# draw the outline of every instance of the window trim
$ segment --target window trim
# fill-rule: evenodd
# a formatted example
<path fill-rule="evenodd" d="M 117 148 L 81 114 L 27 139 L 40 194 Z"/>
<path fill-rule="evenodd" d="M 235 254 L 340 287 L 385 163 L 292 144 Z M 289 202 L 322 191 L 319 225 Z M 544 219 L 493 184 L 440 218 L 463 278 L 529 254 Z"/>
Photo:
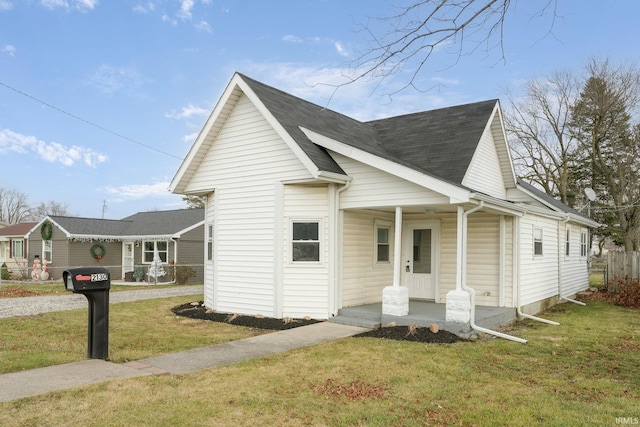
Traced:
<path fill-rule="evenodd" d="M 532 242 L 533 244 L 532 248 L 534 257 L 542 257 L 544 254 L 544 232 L 543 227 L 534 225 L 532 229 Z M 540 238 L 537 240 L 536 235 L 539 229 Z M 536 248 L 538 243 L 540 250 L 538 254 Z"/>
<path fill-rule="evenodd" d="M 41 252 L 43 263 L 45 259 L 48 263 L 52 263 L 53 248 L 53 244 L 52 240 L 42 240 L 42 254 Z M 47 243 L 50 245 L 48 251 L 46 247 Z M 49 253 L 49 257 L 45 256 L 46 252 L 47 252 Z"/>
<path fill-rule="evenodd" d="M 213 256 L 214 244 L 213 240 L 214 232 L 214 223 L 213 221 L 208 224 L 207 231 L 207 241 L 206 250 L 207 252 L 205 256 L 207 261 L 213 261 Z"/>
<path fill-rule="evenodd" d="M 374 222 L 374 228 L 373 230 L 374 236 L 373 260 L 374 266 L 386 266 L 391 264 L 392 260 L 392 232 L 391 234 L 392 226 L 392 221 L 387 220 L 375 219 Z M 379 229 L 386 229 L 388 232 L 387 238 L 387 242 L 382 244 L 386 244 L 388 248 L 388 253 L 387 251 L 388 259 L 386 260 L 379 260 L 379 253 L 378 251 L 381 243 L 378 240 L 379 235 L 378 232 Z"/>
<path fill-rule="evenodd" d="M 588 247 L 589 249 L 589 239 L 588 230 L 585 228 L 581 228 L 580 233 L 580 258 L 585 260 L 588 256 L 589 252 Z"/>
<path fill-rule="evenodd" d="M 153 260 L 153 255 L 151 261 L 145 261 L 145 254 L 149 252 L 145 249 L 146 243 L 153 243 L 154 247 L 152 254 L 157 250 L 161 259 L 162 264 L 167 264 L 169 259 L 169 252 L 170 246 L 168 240 L 143 240 L 142 243 L 141 264 L 145 265 L 152 264 Z M 166 250 L 162 251 L 157 248 L 157 243 L 162 242 L 166 243 Z M 161 253 L 164 252 L 166 255 L 166 260 L 162 261 Z"/>
<path fill-rule="evenodd" d="M 24 259 L 25 257 L 25 240 L 23 239 L 11 239 L 10 250 L 10 257 L 8 258 L 14 259 L 18 258 L 20 259 Z M 20 243 L 21 251 L 21 255 L 17 257 L 15 254 L 15 243 L 19 243 L 18 242 Z"/>
<path fill-rule="evenodd" d="M 324 229 L 322 220 L 318 218 L 291 218 L 289 222 L 290 227 L 289 236 L 289 242 L 288 246 L 290 253 L 288 259 L 289 259 L 289 263 L 299 265 L 307 265 L 311 264 L 316 265 L 323 263 L 323 246 L 322 242 L 323 238 L 323 231 Z M 317 243 L 318 247 L 318 260 L 294 260 L 294 251 L 293 247 L 295 242 Z M 294 230 L 294 223 L 313 223 L 317 224 L 318 230 L 318 240 L 294 240 L 293 236 Z"/>
<path fill-rule="evenodd" d="M 568 223 L 565 228 L 565 257 L 570 257 L 571 253 L 571 227 Z"/>

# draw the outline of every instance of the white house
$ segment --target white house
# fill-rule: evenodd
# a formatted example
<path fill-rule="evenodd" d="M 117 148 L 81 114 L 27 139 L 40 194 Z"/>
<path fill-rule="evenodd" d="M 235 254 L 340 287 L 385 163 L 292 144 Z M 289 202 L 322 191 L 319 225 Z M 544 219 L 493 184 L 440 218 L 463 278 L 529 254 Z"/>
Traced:
<path fill-rule="evenodd" d="M 447 322 L 469 324 L 475 306 L 507 307 L 531 315 L 588 287 L 588 228 L 598 224 L 516 178 L 506 139 L 499 101 L 493 100 L 367 122 L 356 120 L 298 98 L 244 76 L 235 73 L 170 185 L 173 193 L 206 196 L 205 304 L 213 310 L 278 317 L 332 318 L 340 308 L 382 302 L 384 313 L 403 317 L 408 311 L 409 299 L 423 299 L 445 304 Z"/>

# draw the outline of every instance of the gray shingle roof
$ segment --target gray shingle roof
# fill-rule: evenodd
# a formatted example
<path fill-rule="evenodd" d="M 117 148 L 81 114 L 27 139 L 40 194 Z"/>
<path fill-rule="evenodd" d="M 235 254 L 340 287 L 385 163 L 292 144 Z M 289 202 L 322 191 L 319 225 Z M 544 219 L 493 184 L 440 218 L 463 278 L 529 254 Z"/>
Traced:
<path fill-rule="evenodd" d="M 566 205 L 560 201 L 548 195 L 544 192 L 540 190 L 532 185 L 526 182 L 521 179 L 517 179 L 517 183 L 526 190 L 530 192 L 539 199 L 554 207 L 558 210 L 562 212 L 569 213 L 580 216 L 584 217 L 584 214 Z"/>
<path fill-rule="evenodd" d="M 456 184 L 461 183 L 481 136 L 498 101 L 492 100 L 367 122 L 361 122 L 304 100 L 241 75 L 244 80 L 278 121 L 293 138 L 320 170 L 345 174 L 325 149 L 311 142 L 300 129 L 300 126 L 375 155 Z"/>
<path fill-rule="evenodd" d="M 119 220 L 74 217 L 56 216 L 49 217 L 72 235 L 104 236 L 146 236 L 173 235 L 190 227 L 204 220 L 204 209 L 182 209 L 180 210 L 141 212 Z"/>

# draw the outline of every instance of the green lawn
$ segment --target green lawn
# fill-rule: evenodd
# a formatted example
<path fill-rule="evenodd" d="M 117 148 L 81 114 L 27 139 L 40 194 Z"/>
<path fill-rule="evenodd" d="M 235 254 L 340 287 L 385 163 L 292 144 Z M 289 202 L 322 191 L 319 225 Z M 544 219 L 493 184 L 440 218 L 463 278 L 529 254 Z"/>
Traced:
<path fill-rule="evenodd" d="M 365 338 L 350 338 L 219 368 L 213 368 L 190 374 L 139 378 L 108 383 L 0 404 L 0 426 L 76 425 L 109 426 L 301 426 L 422 426 L 426 425 L 503 426 L 557 426 L 618 425 L 617 419 L 640 419 L 640 312 L 615 306 L 605 302 L 594 302 L 585 307 L 563 303 L 542 316 L 560 322 L 560 327 L 526 320 L 513 326 L 507 332 L 530 340 L 527 345 L 494 338 L 467 343 L 436 345 Z M 171 330 L 177 339 L 200 339 L 193 326 L 187 324 Z M 121 304 L 122 325 L 134 320 L 141 309 L 137 305 Z M 131 346 L 146 346 L 158 329 L 141 322 L 145 337 Z M 65 317 L 38 316 L 41 323 L 64 322 Z M 154 309 L 163 310 L 176 303 L 175 299 Z M 53 334 L 50 341 L 62 342 L 66 340 Z M 8 327 L 0 320 L 0 332 L 4 334 Z M 222 325 L 216 324 L 208 332 L 212 334 Z M 229 327 L 222 335 L 241 328 Z"/>

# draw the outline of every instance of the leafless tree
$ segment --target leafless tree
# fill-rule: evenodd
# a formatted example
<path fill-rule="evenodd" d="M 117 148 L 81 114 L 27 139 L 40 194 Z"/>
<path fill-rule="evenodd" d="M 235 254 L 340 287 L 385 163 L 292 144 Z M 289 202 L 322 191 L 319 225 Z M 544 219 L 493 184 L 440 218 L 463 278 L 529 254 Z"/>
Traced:
<path fill-rule="evenodd" d="M 437 49 L 443 48 L 453 53 L 456 62 L 461 56 L 473 53 L 478 50 L 491 51 L 497 49 L 500 53 L 500 60 L 504 60 L 503 38 L 504 22 L 518 0 L 418 0 L 408 6 L 398 8 L 398 13 L 391 16 L 376 18 L 360 27 L 370 36 L 371 47 L 354 62 L 354 71 L 348 82 L 338 87 L 363 79 L 377 79 L 381 82 L 391 77 L 407 71 L 408 78 L 394 94 L 410 87 L 420 90 L 415 84 L 416 79 Z M 543 16 L 550 16 L 550 30 L 556 17 L 556 0 L 538 0 L 540 4 L 538 15 Z M 385 29 L 379 30 L 373 23 L 381 23 Z"/>
<path fill-rule="evenodd" d="M 25 220 L 30 216 L 31 208 L 28 202 L 28 197 L 26 194 L 13 190 L 0 187 L 0 221 L 3 221 L 9 224 L 16 224 Z"/>
<path fill-rule="evenodd" d="M 581 82 L 574 72 L 567 71 L 553 72 L 549 77 L 541 78 L 527 82 L 522 96 L 516 96 L 512 91 L 507 91 L 508 104 L 505 109 L 505 125 L 518 174 L 522 178 L 541 187 L 548 194 L 559 198 L 563 203 L 573 206 L 575 197 L 570 184 L 570 170 L 578 144 L 570 131 L 569 125 L 571 120 L 572 107 L 578 96 Z"/>
<path fill-rule="evenodd" d="M 48 215 L 63 216 L 75 216 L 70 213 L 67 203 L 58 202 L 54 200 L 51 200 L 47 202 L 41 202 L 39 205 L 32 209 L 29 219 L 36 221 L 40 220 L 44 217 Z"/>

